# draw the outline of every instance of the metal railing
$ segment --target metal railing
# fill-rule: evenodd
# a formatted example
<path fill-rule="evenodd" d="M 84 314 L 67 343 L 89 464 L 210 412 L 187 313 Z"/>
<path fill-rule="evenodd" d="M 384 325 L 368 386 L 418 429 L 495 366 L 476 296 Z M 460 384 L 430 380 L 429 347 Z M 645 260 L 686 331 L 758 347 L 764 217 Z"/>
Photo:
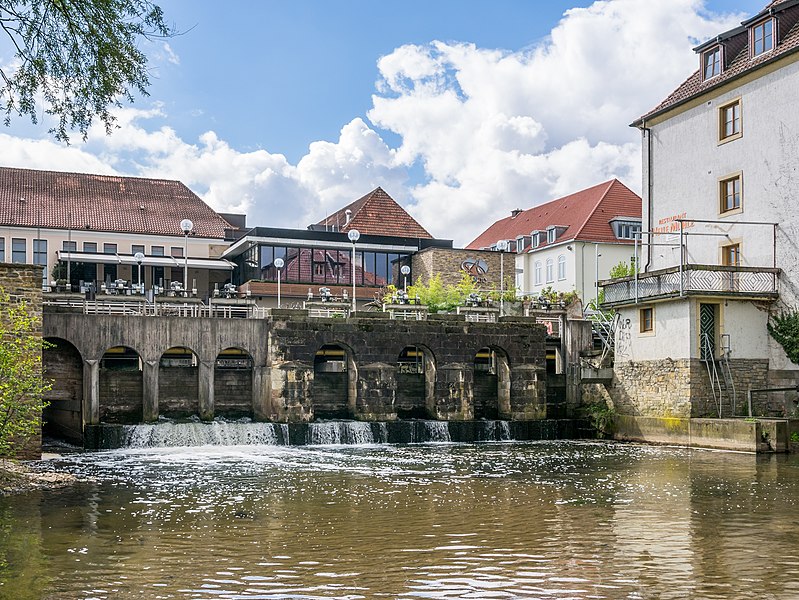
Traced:
<path fill-rule="evenodd" d="M 243 306 L 195 303 L 128 301 L 111 301 L 67 299 L 56 299 L 52 300 L 44 299 L 43 303 L 44 307 L 72 309 L 90 315 L 142 316 L 153 317 L 188 317 L 197 318 L 201 317 L 224 318 L 266 318 L 269 310 L 252 305 Z"/>
<path fill-rule="evenodd" d="M 611 306 L 653 299 L 699 293 L 724 296 L 733 296 L 737 295 L 751 297 L 776 298 L 778 294 L 778 280 L 781 270 L 776 268 L 708 265 L 689 264 L 624 278 L 600 282 L 605 294 L 604 305 Z"/>

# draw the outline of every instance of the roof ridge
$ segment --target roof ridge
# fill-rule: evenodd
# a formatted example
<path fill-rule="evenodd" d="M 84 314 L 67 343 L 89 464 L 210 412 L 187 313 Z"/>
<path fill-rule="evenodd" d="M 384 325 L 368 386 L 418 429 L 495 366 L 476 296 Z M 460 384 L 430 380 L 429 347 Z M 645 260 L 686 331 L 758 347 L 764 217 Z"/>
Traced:
<path fill-rule="evenodd" d="M 133 179 L 143 181 L 151 181 L 177 183 L 187 187 L 183 182 L 177 179 L 137 176 L 138 175 L 109 174 L 102 174 L 85 172 L 71 171 L 61 171 L 49 169 L 34 169 L 23 167 L 0 166 L 0 170 L 8 170 L 25 171 L 37 173 L 48 173 L 58 175 L 80 176 L 96 178 L 102 178 Z"/>

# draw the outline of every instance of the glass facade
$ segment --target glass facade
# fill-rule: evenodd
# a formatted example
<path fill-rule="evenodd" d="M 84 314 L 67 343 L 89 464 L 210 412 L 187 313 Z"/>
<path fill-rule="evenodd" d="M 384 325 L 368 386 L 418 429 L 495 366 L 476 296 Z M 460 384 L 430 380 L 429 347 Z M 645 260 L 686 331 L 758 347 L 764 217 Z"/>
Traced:
<path fill-rule="evenodd" d="M 353 285 L 353 271 L 352 250 L 300 247 L 292 247 L 262 244 L 252 248 L 242 256 L 244 268 L 244 279 L 259 279 L 264 281 L 277 282 L 278 270 L 273 263 L 280 257 L 284 262 L 280 275 L 282 282 L 325 286 L 336 285 Z M 400 288 L 404 282 L 401 270 L 403 265 L 411 266 L 411 254 L 358 250 L 356 245 L 354 265 L 355 285 L 374 287 L 382 287 L 392 284 Z M 412 282 L 412 273 L 408 278 Z"/>

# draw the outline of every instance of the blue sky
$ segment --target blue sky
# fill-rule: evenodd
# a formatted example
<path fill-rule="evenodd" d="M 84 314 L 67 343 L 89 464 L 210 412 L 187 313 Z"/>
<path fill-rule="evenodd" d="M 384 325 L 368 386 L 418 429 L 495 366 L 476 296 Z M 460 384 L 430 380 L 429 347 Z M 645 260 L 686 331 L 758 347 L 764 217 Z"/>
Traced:
<path fill-rule="evenodd" d="M 340 1 L 247 2 L 221 8 L 218 2 L 167 0 L 160 3 L 182 35 L 146 47 L 152 71 L 151 95 L 119 113 L 120 128 L 109 138 L 95 130 L 85 143 L 75 137 L 70 147 L 53 143 L 45 129 L 17 119 L 0 131 L 0 165 L 181 179 L 218 210 L 247 211 L 250 225 L 302 227 L 381 185 L 435 235 L 467 243 L 492 221 L 516 207 L 525 208 L 616 176 L 636 190 L 641 186 L 638 135 L 626 125 L 654 105 L 697 67 L 692 45 L 731 26 L 762 8 L 766 0 L 642 0 L 570 1 L 537 0 L 368 2 L 361 0 Z M 8 49 L 0 43 L 0 63 L 9 63 Z"/>

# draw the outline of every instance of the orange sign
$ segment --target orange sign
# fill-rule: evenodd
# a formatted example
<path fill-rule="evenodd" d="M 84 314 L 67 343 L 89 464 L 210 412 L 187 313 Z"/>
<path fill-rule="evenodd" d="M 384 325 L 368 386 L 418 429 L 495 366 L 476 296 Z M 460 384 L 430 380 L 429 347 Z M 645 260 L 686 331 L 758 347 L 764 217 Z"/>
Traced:
<path fill-rule="evenodd" d="M 658 233 L 678 233 L 680 230 L 680 220 L 682 220 L 682 229 L 687 229 L 695 226 L 694 222 L 684 220 L 687 214 L 688 213 L 684 212 L 679 214 L 659 219 L 658 222 L 658 226 L 653 227 L 653 232 Z"/>

